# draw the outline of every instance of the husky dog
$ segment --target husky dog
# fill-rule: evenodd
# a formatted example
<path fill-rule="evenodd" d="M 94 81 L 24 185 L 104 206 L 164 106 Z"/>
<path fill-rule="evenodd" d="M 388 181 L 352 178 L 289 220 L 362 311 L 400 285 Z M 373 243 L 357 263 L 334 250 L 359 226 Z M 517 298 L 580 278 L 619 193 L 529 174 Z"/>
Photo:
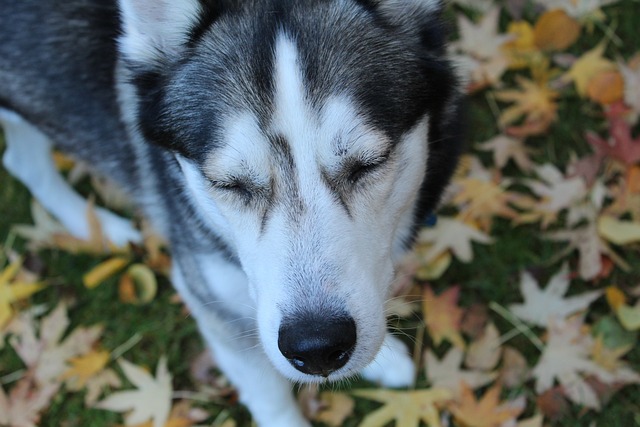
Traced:
<path fill-rule="evenodd" d="M 409 245 L 422 218 L 434 208 L 454 168 L 460 147 L 460 92 L 445 50 L 440 0 L 0 0 L 0 118 L 6 142 L 3 165 L 29 188 L 36 198 L 78 237 L 89 235 L 84 201 L 57 173 L 49 153 L 53 146 L 87 163 L 122 187 L 170 243 L 174 262 L 172 281 L 190 309 L 215 357 L 260 426 L 308 426 L 290 392 L 291 382 L 332 381 L 359 373 L 388 387 L 411 384 L 414 368 L 402 343 L 386 333 L 384 308 L 394 277 L 394 265 Z M 130 222 L 105 210 L 98 211 L 106 237 L 119 245 L 142 238 Z"/>

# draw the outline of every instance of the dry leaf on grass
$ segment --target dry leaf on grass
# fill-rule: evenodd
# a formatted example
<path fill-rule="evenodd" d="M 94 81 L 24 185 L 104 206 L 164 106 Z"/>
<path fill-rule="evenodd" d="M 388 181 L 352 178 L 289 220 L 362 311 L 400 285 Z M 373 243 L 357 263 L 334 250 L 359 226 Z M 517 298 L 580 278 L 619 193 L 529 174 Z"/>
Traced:
<path fill-rule="evenodd" d="M 523 184 L 530 188 L 531 190 L 539 199 L 528 206 L 528 211 L 520 215 L 519 222 L 526 222 L 541 221 L 542 228 L 546 228 L 551 224 L 556 222 L 560 212 L 582 202 L 588 196 L 588 189 L 583 179 L 577 176 L 566 176 L 554 165 L 547 163 L 534 168 L 539 180 L 530 179 L 524 180 Z"/>
<path fill-rule="evenodd" d="M 502 362 L 499 373 L 499 380 L 506 388 L 514 388 L 521 387 L 530 377 L 530 369 L 527 361 L 519 351 L 512 347 L 504 345 Z"/>
<path fill-rule="evenodd" d="M 400 391 L 380 389 L 376 390 L 356 390 L 352 393 L 356 396 L 384 403 L 382 407 L 368 414 L 358 427 L 382 427 L 395 420 L 395 427 L 418 427 L 421 421 L 430 427 L 441 427 L 439 415 L 439 408 L 452 398 L 451 391 L 439 388 L 433 388 L 425 390 Z"/>
<path fill-rule="evenodd" d="M 22 316 L 17 320 L 16 333 L 11 337 L 10 342 L 18 355 L 30 371 L 33 371 L 36 383 L 43 385 L 58 381 L 59 377 L 67 370 L 67 362 L 71 359 L 88 353 L 93 347 L 102 334 L 103 328 L 99 326 L 85 327 L 77 327 L 63 339 L 69 324 L 66 306 L 61 303 L 49 314 L 41 319 L 38 326 L 32 316 Z M 39 334 L 35 331 L 39 325 Z"/>
<path fill-rule="evenodd" d="M 136 390 L 116 392 L 96 404 L 96 408 L 117 412 L 128 412 L 125 416 L 126 425 L 130 426 L 153 420 L 152 427 L 164 427 L 168 419 L 171 406 L 172 394 L 171 376 L 167 369 L 167 360 L 164 356 L 159 359 L 155 378 L 142 368 L 123 359 L 119 359 L 119 364 L 128 380 L 136 386 Z"/>
<path fill-rule="evenodd" d="M 558 106 L 556 101 L 559 96 L 559 92 L 550 88 L 547 77 L 535 80 L 531 80 L 518 75 L 516 81 L 521 89 L 517 90 L 513 89 L 497 91 L 495 95 L 498 100 L 513 104 L 505 109 L 500 115 L 499 122 L 500 127 L 506 128 L 506 132 L 511 135 L 521 137 L 540 134 L 546 131 L 556 119 Z M 523 124 L 515 126 L 513 124 L 524 117 Z"/>
<path fill-rule="evenodd" d="M 28 298 L 33 294 L 44 288 L 44 282 L 21 282 L 16 280 L 22 266 L 22 260 L 18 259 L 5 267 L 0 273 L 0 331 L 4 328 L 14 314 L 12 304 L 24 299 Z"/>
<path fill-rule="evenodd" d="M 515 420 L 523 411 L 525 406 L 524 400 L 513 403 L 509 402 L 501 404 L 499 398 L 500 398 L 501 388 L 499 384 L 492 386 L 483 396 L 480 400 L 476 400 L 473 390 L 467 385 L 463 383 L 461 398 L 449 407 L 455 419 L 464 427 L 499 427 L 508 421 Z"/>
<path fill-rule="evenodd" d="M 618 66 L 624 80 L 624 101 L 628 106 L 632 107 L 636 114 L 640 114 L 640 55 L 636 54 L 634 58 L 630 60 L 628 64 L 618 62 Z"/>
<path fill-rule="evenodd" d="M 425 357 L 426 377 L 432 387 L 446 389 L 452 392 L 452 396 L 456 397 L 460 395 L 462 382 L 474 389 L 481 387 L 488 384 L 494 380 L 497 376 L 497 372 L 487 372 L 475 370 L 466 370 L 462 369 L 462 364 L 465 352 L 453 346 L 440 361 L 429 349 L 425 353 Z"/>
<path fill-rule="evenodd" d="M 546 51 L 561 51 L 566 49 L 575 43 L 579 37 L 581 29 L 580 24 L 561 9 L 554 9 L 546 12 L 541 15 L 536 22 L 534 28 L 534 41 L 536 46 L 540 49 Z"/>
<path fill-rule="evenodd" d="M 524 139 L 518 138 L 514 138 L 504 134 L 500 134 L 482 143 L 476 144 L 477 148 L 483 151 L 491 151 L 493 154 L 493 160 L 496 166 L 500 169 L 505 167 L 510 159 L 524 172 L 530 172 L 533 168 L 533 163 L 530 158 L 533 150 L 525 145 Z"/>
<path fill-rule="evenodd" d="M 11 427 L 35 427 L 39 425 L 40 417 L 41 412 L 45 411 L 50 405 L 53 398 L 58 392 L 60 387 L 60 383 L 52 383 L 41 386 L 37 385 L 33 378 L 26 376 L 19 380 L 10 390 L 8 397 L 0 384 L 0 425 Z"/>
<path fill-rule="evenodd" d="M 432 245 L 424 255 L 424 262 L 428 263 L 433 261 L 446 251 L 451 251 L 461 262 L 469 262 L 473 259 L 472 242 L 487 244 L 493 243 L 493 239 L 488 235 L 478 230 L 472 226 L 464 222 L 457 219 L 443 217 L 439 217 L 435 227 L 425 228 L 420 231 L 418 237 L 418 244 L 430 244 Z"/>
<path fill-rule="evenodd" d="M 489 323 L 486 327 L 483 335 L 469 344 L 465 359 L 465 365 L 473 369 L 489 371 L 495 368 L 500 360 L 502 353 L 500 334 L 498 330 L 493 323 Z"/>
<path fill-rule="evenodd" d="M 464 341 L 460 333 L 461 320 L 463 315 L 463 310 L 457 306 L 460 290 L 460 286 L 455 286 L 448 289 L 436 296 L 430 286 L 426 286 L 423 295 L 423 316 L 428 331 L 436 347 L 444 340 L 449 341 L 459 348 L 463 349 L 465 345 Z"/>
<path fill-rule="evenodd" d="M 560 78 L 566 82 L 574 82 L 578 94 L 583 97 L 587 96 L 587 90 L 589 81 L 594 77 L 603 72 L 615 70 L 616 66 L 613 62 L 603 57 L 606 47 L 605 43 L 601 43 L 578 58 L 567 72 Z"/>
<path fill-rule="evenodd" d="M 575 403 L 594 409 L 600 409 L 601 404 L 595 392 L 584 379 L 589 375 L 594 375 L 603 382 L 609 383 L 614 380 L 614 376 L 596 363 L 590 358 L 594 343 L 591 335 L 585 331 L 582 316 L 575 316 L 571 319 L 552 321 L 548 331 L 548 337 L 546 346 L 540 359 L 532 372 L 536 380 L 535 385 L 535 391 L 539 394 L 552 388 L 556 379 L 563 386 L 563 390 L 567 397 Z"/>
<path fill-rule="evenodd" d="M 594 301 L 602 295 L 602 291 L 591 291 L 575 296 L 565 297 L 570 285 L 568 265 L 565 263 L 560 271 L 553 276 L 544 290 L 540 288 L 532 275 L 527 272 L 521 273 L 520 289 L 525 301 L 521 304 L 513 304 L 508 307 L 516 316 L 534 325 L 547 328 L 553 319 L 561 320 L 575 313 L 586 309 Z"/>
<path fill-rule="evenodd" d="M 545 6 L 548 10 L 557 9 L 561 9 L 567 12 L 568 15 L 579 20 L 587 20 L 595 14 L 599 14 L 602 7 L 618 2 L 620 0 L 536 0 L 536 3 Z"/>

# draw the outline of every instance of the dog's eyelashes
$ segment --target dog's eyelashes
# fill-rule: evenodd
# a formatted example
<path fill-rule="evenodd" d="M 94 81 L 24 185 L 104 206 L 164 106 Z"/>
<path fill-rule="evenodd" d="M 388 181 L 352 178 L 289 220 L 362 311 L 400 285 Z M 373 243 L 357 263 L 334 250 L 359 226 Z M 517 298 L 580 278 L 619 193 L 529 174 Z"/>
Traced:
<path fill-rule="evenodd" d="M 253 193 L 250 186 L 239 180 L 223 181 L 211 180 L 211 186 L 215 189 L 230 193 L 241 198 L 242 200 L 246 201 L 250 201 L 253 196 Z"/>
<path fill-rule="evenodd" d="M 348 174 L 348 181 L 354 184 L 360 181 L 365 177 L 369 175 L 381 167 L 385 163 L 388 158 L 388 155 L 384 155 L 368 161 L 364 162 L 359 161 L 354 163 L 349 169 Z"/>

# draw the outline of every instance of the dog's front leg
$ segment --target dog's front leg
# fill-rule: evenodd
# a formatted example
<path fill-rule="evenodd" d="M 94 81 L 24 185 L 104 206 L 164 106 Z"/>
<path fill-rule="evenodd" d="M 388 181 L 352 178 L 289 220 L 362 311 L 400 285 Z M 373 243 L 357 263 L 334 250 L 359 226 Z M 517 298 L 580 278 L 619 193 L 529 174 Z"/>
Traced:
<path fill-rule="evenodd" d="M 216 336 L 205 337 L 213 351 L 216 362 L 238 390 L 240 401 L 249 409 L 259 427 L 301 427 L 310 426 L 309 422 L 304 418 L 293 396 L 290 383 L 274 370 L 261 349 L 256 348 L 241 350 L 227 346 Z"/>
<path fill-rule="evenodd" d="M 249 410 L 260 427 L 310 427 L 310 423 L 304 418 L 293 396 L 291 383 L 275 371 L 259 344 L 253 321 L 254 314 L 233 320 L 222 320 L 225 314 L 219 315 L 233 305 L 248 307 L 249 302 L 244 275 L 239 268 L 231 265 L 220 257 L 215 255 L 207 257 L 207 261 L 174 253 L 174 265 L 172 275 L 174 285 L 192 312 L 207 343 L 212 350 L 216 363 L 238 390 L 240 400 Z M 207 281 L 225 280 L 226 289 L 232 289 L 233 295 L 222 290 L 213 298 L 206 296 L 207 292 L 213 286 Z M 246 322 L 245 328 L 239 325 Z"/>

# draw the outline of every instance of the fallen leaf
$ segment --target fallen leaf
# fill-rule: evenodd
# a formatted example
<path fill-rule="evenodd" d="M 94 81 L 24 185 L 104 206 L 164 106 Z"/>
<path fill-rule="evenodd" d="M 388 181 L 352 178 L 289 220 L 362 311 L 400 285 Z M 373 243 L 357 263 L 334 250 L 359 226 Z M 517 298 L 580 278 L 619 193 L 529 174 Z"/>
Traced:
<path fill-rule="evenodd" d="M 469 368 L 488 371 L 494 369 L 497 365 L 502 355 L 502 351 L 499 331 L 493 323 L 489 323 L 486 327 L 483 335 L 469 344 L 465 359 L 465 363 Z"/>
<path fill-rule="evenodd" d="M 612 258 L 617 265 L 624 270 L 628 270 L 629 266 L 613 252 L 603 239 L 599 236 L 596 225 L 591 222 L 584 226 L 568 230 L 563 230 L 545 234 L 543 238 L 556 241 L 568 241 L 569 246 L 561 252 L 565 254 L 577 249 L 580 255 L 578 270 L 582 279 L 587 280 L 591 280 L 597 277 L 600 273 L 603 267 L 601 255 L 606 255 Z"/>
<path fill-rule="evenodd" d="M 523 182 L 539 199 L 533 203 L 526 215 L 520 216 L 528 219 L 525 221 L 540 220 L 543 229 L 556 221 L 560 212 L 581 202 L 588 196 L 588 190 L 583 179 L 579 177 L 570 177 L 566 176 L 554 165 L 548 163 L 534 167 L 539 180 L 525 179 Z"/>
<path fill-rule="evenodd" d="M 499 125 L 503 128 L 513 124 L 524 117 L 524 123 L 519 126 L 512 126 L 507 128 L 507 133 L 516 136 L 526 136 L 539 134 L 545 132 L 551 124 L 556 120 L 558 107 L 556 100 L 560 96 L 557 91 L 549 87 L 547 78 L 532 80 L 516 75 L 516 81 L 521 89 L 517 90 L 512 89 L 496 91 L 495 96 L 500 101 L 514 104 L 504 110 L 499 116 Z"/>
<path fill-rule="evenodd" d="M 595 375 L 601 380 L 608 383 L 615 379 L 608 371 L 597 364 L 590 358 L 593 345 L 593 340 L 589 334 L 584 331 L 583 319 L 581 315 L 564 320 L 553 320 L 548 330 L 547 344 L 540 359 L 534 368 L 532 373 L 535 378 L 535 391 L 539 394 L 552 388 L 556 379 L 563 386 L 563 390 L 567 397 L 575 403 L 594 409 L 600 410 L 601 404 L 594 391 L 585 381 L 585 377 L 589 375 Z"/>
<path fill-rule="evenodd" d="M 535 44 L 534 30 L 529 22 L 522 20 L 509 22 L 506 32 L 514 37 L 504 45 L 503 49 L 509 58 L 509 69 L 524 69 L 542 61 L 542 54 Z"/>
<path fill-rule="evenodd" d="M 587 96 L 587 90 L 589 81 L 597 75 L 603 72 L 611 71 L 615 70 L 615 64 L 611 61 L 603 57 L 604 52 L 606 47 L 605 43 L 601 43 L 578 58 L 571 67 L 561 78 L 565 82 L 574 82 L 578 94 L 583 97 Z"/>
<path fill-rule="evenodd" d="M 464 354 L 462 350 L 453 346 L 440 361 L 429 349 L 425 353 L 425 357 L 426 377 L 432 387 L 448 389 L 456 399 L 461 393 L 461 384 L 463 383 L 474 389 L 487 385 L 497 377 L 497 372 L 486 372 L 475 370 L 463 370 L 462 365 Z"/>
<path fill-rule="evenodd" d="M 67 363 L 70 359 L 88 353 L 93 347 L 102 334 L 103 330 L 102 326 L 82 327 L 77 327 L 63 339 L 69 324 L 66 306 L 61 303 L 55 309 L 41 320 L 39 324 L 39 334 L 36 333 L 36 325 L 34 320 L 26 316 L 21 319 L 19 331 L 11 337 L 10 343 L 20 358 L 28 368 L 34 372 L 34 380 L 41 385 L 57 382 L 59 377 L 67 370 Z"/>
<path fill-rule="evenodd" d="M 153 420 L 153 427 L 163 427 L 168 419 L 171 406 L 172 393 L 171 376 L 168 371 L 166 356 L 159 359 L 155 378 L 143 369 L 123 359 L 118 361 L 125 375 L 137 388 L 136 390 L 116 392 L 95 405 L 96 408 L 117 412 L 128 412 L 125 418 L 127 426 L 138 424 Z"/>
<path fill-rule="evenodd" d="M 624 102 L 633 109 L 636 113 L 640 113 L 640 55 L 636 54 L 635 58 L 631 60 L 626 64 L 618 61 L 618 67 L 624 80 Z"/>
<path fill-rule="evenodd" d="M 155 297 L 157 293 L 157 280 L 152 270 L 147 266 L 143 264 L 132 264 L 122 276 L 119 283 L 119 297 L 122 302 L 132 304 L 145 304 L 151 302 Z"/>
<path fill-rule="evenodd" d="M 478 24 L 475 23 L 462 14 L 457 14 L 457 21 L 460 38 L 450 45 L 455 49 L 482 60 L 489 60 L 493 58 L 502 56 L 502 46 L 514 37 L 509 34 L 498 34 L 498 21 L 500 13 L 500 8 L 495 6 L 483 15 Z"/>
<path fill-rule="evenodd" d="M 553 319 L 561 320 L 577 312 L 584 310 L 594 301 L 602 295 L 602 291 L 592 291 L 569 297 L 565 297 L 570 285 L 568 265 L 565 263 L 560 271 L 553 276 L 544 290 L 540 288 L 532 275 L 527 272 L 521 272 L 520 289 L 525 301 L 521 304 L 513 304 L 508 307 L 516 316 L 536 326 L 547 327 Z"/>
<path fill-rule="evenodd" d="M 342 426 L 346 418 L 353 414 L 355 404 L 352 398 L 345 393 L 331 392 L 322 392 L 319 397 L 321 402 L 321 406 L 313 418 L 313 420 L 320 422 L 332 427 L 338 427 Z"/>
<path fill-rule="evenodd" d="M 356 390 L 351 393 L 356 396 L 384 403 L 382 407 L 366 415 L 358 427 L 382 427 L 395 420 L 395 427 L 418 427 L 421 421 L 432 427 L 441 427 L 439 415 L 439 408 L 452 398 L 451 393 L 447 390 L 439 388 L 433 388 L 424 390 L 400 391 L 380 389 L 376 390 Z"/>
<path fill-rule="evenodd" d="M 605 140 L 595 133 L 591 132 L 586 132 L 586 139 L 596 151 L 616 160 L 627 166 L 632 166 L 640 161 L 640 136 L 634 139 L 631 134 L 631 130 L 630 126 L 625 120 L 618 118 L 610 120 L 609 132 L 610 136 Z"/>
<path fill-rule="evenodd" d="M 464 348 L 465 344 L 460 332 L 460 324 L 463 314 L 463 310 L 457 306 L 460 290 L 460 286 L 455 286 L 443 291 L 440 295 L 436 296 L 433 292 L 430 286 L 425 286 L 423 296 L 423 314 L 427 329 L 435 345 L 438 346 L 444 340 L 449 341 L 459 348 Z"/>
<path fill-rule="evenodd" d="M 618 2 L 620 0 L 536 0 L 536 3 L 543 5 L 548 9 L 561 9 L 567 12 L 568 15 L 572 17 L 583 21 L 600 13 L 600 9 L 605 6 Z"/>
<path fill-rule="evenodd" d="M 640 374 L 632 369 L 628 362 L 621 359 L 634 347 L 630 345 L 614 348 L 609 348 L 604 345 L 604 340 L 602 334 L 595 339 L 594 345 L 592 348 L 592 360 L 609 372 L 614 378 L 606 383 L 629 384 L 636 384 L 640 383 Z"/>
<path fill-rule="evenodd" d="M 493 154 L 493 160 L 496 166 L 500 169 L 504 168 L 509 160 L 513 160 L 520 170 L 527 172 L 533 170 L 533 163 L 529 157 L 532 153 L 532 149 L 526 146 L 523 139 L 515 138 L 501 134 L 483 143 L 477 144 L 477 148 L 483 151 L 491 151 Z"/>
<path fill-rule="evenodd" d="M 28 283 L 15 281 L 19 273 L 22 266 L 22 259 L 18 259 L 5 267 L 0 273 L 0 329 L 1 331 L 14 314 L 12 304 L 30 297 L 33 294 L 41 290 L 45 287 L 43 282 L 34 282 Z"/>
<path fill-rule="evenodd" d="M 621 220 L 605 215 L 603 215 L 598 218 L 598 231 L 601 236 L 612 243 L 619 245 L 628 245 L 628 244 L 640 241 L 640 223 L 631 221 Z"/>
<path fill-rule="evenodd" d="M 599 73 L 589 80 L 587 86 L 587 96 L 592 100 L 603 105 L 608 105 L 618 101 L 623 98 L 624 84 L 623 78 L 620 72 L 616 70 L 612 70 Z"/>
<path fill-rule="evenodd" d="M 73 391 L 77 391 L 83 389 L 91 378 L 103 371 L 110 358 L 109 352 L 105 351 L 96 351 L 94 350 L 81 356 L 70 358 L 67 362 L 72 366 L 61 375 L 60 380 L 66 381 L 67 388 Z"/>
<path fill-rule="evenodd" d="M 544 417 L 542 414 L 537 414 L 539 415 L 536 415 L 531 418 L 519 421 L 516 427 L 543 427 L 543 423 Z"/>
<path fill-rule="evenodd" d="M 487 306 L 484 304 L 478 303 L 474 303 L 466 310 L 461 321 L 461 331 L 465 334 L 473 339 L 477 339 L 483 335 L 488 322 L 489 316 Z"/>
<path fill-rule="evenodd" d="M 536 405 L 544 415 L 547 418 L 551 421 L 559 421 L 565 419 L 570 411 L 570 405 L 565 395 L 561 386 L 560 386 L 549 389 L 536 397 Z"/>
<path fill-rule="evenodd" d="M 34 380 L 29 375 L 21 379 L 12 388 L 8 396 L 5 393 L 0 383 L 0 425 L 11 427 L 35 427 L 39 425 L 41 413 L 49 407 L 53 398 L 58 392 L 60 387 L 60 383 L 53 383 L 40 386 L 36 384 Z"/>
<path fill-rule="evenodd" d="M 509 219 L 514 219 L 518 217 L 518 212 L 509 205 L 512 203 L 517 204 L 519 195 L 511 192 L 506 189 L 511 183 L 510 180 L 487 180 L 470 177 L 469 178 L 455 179 L 454 184 L 459 191 L 453 197 L 452 202 L 458 206 L 460 210 L 458 217 L 466 221 L 465 224 L 472 223 L 477 223 L 482 230 L 486 231 L 490 230 L 493 218 L 497 216 Z"/>
<path fill-rule="evenodd" d="M 469 262 L 473 259 L 473 254 L 471 242 L 475 241 L 480 243 L 487 244 L 492 243 L 493 239 L 488 235 L 461 221 L 453 218 L 439 217 L 438 221 L 434 227 L 422 229 L 419 233 L 418 238 L 418 244 L 423 244 L 428 243 L 432 245 L 424 256 L 424 262 L 428 263 L 434 260 L 443 253 L 450 250 L 461 262 Z"/>
<path fill-rule="evenodd" d="M 108 259 L 102 262 L 83 275 L 83 283 L 85 287 L 92 289 L 96 287 L 104 281 L 116 274 L 126 266 L 130 262 L 129 258 L 117 256 Z"/>
<path fill-rule="evenodd" d="M 561 9 L 554 9 L 543 13 L 538 19 L 534 27 L 534 43 L 540 49 L 546 51 L 561 51 L 566 49 L 575 43 L 579 37 L 581 29 L 580 24 Z"/>
<path fill-rule="evenodd" d="M 448 407 L 455 418 L 463 427 L 499 427 L 504 423 L 511 420 L 515 420 L 524 409 L 524 407 L 512 407 L 501 405 L 499 399 L 501 390 L 501 386 L 497 384 L 491 387 L 478 402 L 471 388 L 463 383 L 461 395 L 460 399 Z"/>
<path fill-rule="evenodd" d="M 522 386 L 530 377 L 530 370 L 527 361 L 519 351 L 512 347 L 508 346 L 504 346 L 503 349 L 502 363 L 499 373 L 499 380 L 506 388 L 517 388 Z"/>

